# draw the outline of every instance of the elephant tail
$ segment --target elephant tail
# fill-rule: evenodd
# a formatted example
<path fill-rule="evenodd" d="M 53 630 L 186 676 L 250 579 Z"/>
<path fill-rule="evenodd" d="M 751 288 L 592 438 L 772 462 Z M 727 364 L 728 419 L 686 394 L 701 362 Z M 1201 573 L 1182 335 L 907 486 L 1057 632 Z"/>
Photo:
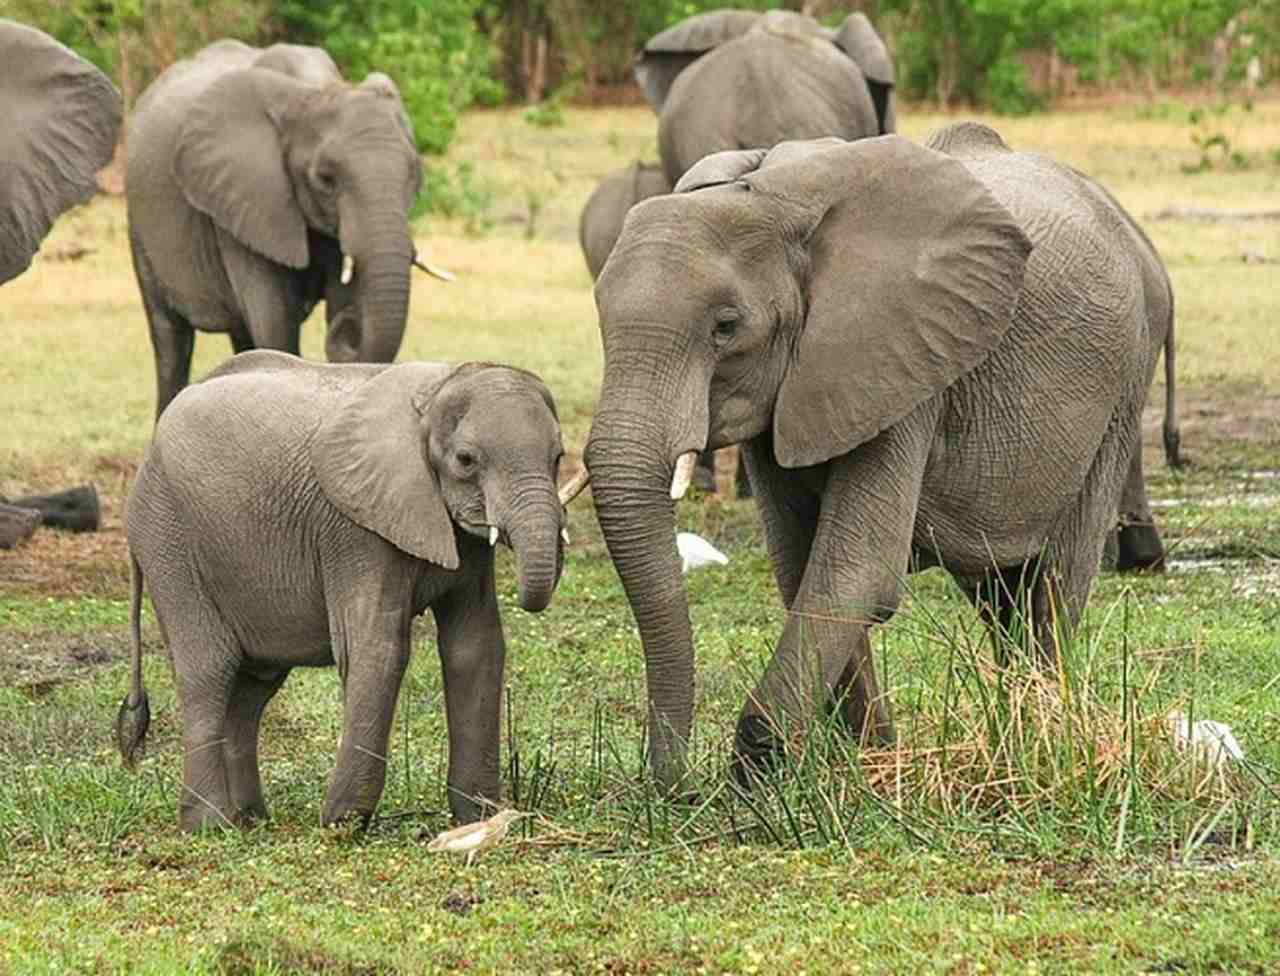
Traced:
<path fill-rule="evenodd" d="M 1176 389 L 1175 341 L 1173 298 L 1171 293 L 1169 325 L 1166 335 L 1164 347 L 1164 359 L 1166 390 L 1165 411 L 1163 425 L 1163 438 L 1166 462 L 1169 467 L 1175 469 L 1183 467 L 1187 462 L 1180 452 L 1180 433 L 1177 420 Z"/>
<path fill-rule="evenodd" d="M 123 701 L 118 712 L 115 724 L 116 739 L 124 764 L 131 770 L 142 747 L 150 722 L 149 704 L 143 681 L 142 668 L 142 649 L 140 620 L 143 583 L 143 574 L 135 556 L 130 552 L 131 597 L 130 618 L 132 657 L 132 682 L 129 694 Z"/>

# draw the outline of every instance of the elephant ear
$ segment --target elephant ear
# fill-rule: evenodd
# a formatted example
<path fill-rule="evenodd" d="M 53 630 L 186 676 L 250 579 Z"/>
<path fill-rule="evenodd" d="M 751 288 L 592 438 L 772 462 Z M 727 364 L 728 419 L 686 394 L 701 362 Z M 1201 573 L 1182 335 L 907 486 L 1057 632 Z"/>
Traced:
<path fill-rule="evenodd" d="M 759 168 L 769 151 L 765 149 L 747 149 L 722 151 L 705 156 L 692 166 L 676 183 L 673 192 L 682 193 L 735 182 Z"/>
<path fill-rule="evenodd" d="M 361 526 L 382 537 L 406 553 L 453 571 L 459 564 L 452 521 L 427 453 L 426 407 L 437 389 L 454 370 L 451 366 L 435 363 L 407 363 L 383 369 L 347 396 L 333 414 L 324 420 L 311 444 L 311 462 L 323 492 L 337 508 Z"/>
<path fill-rule="evenodd" d="M 752 11 L 726 9 L 707 12 L 687 18 L 651 38 L 635 63 L 634 74 L 647 100 L 655 112 L 661 113 L 672 85 L 679 74 L 700 57 L 714 48 L 747 32 L 759 21 L 761 14 Z"/>
<path fill-rule="evenodd" d="M 791 468 L 817 464 L 854 449 L 906 415 L 980 363 L 1007 332 L 1020 291 L 1031 244 L 1008 211 L 959 162 L 893 135 L 821 150 L 745 177 L 751 190 L 775 197 L 807 240 L 809 266 L 806 285 L 807 313 L 774 407 L 774 449 L 781 465 Z"/>
<path fill-rule="evenodd" d="M 315 89 L 273 69 L 258 67 L 229 72 L 207 87 L 197 100 L 181 129 L 172 171 L 189 203 L 254 252 L 292 268 L 304 268 L 309 262 L 306 221 L 295 197 L 285 160 L 275 112 L 293 100 Z"/>
<path fill-rule="evenodd" d="M 56 218 L 67 209 L 90 198 L 96 190 L 95 174 L 111 161 L 121 122 L 121 100 L 118 92 L 102 72 L 43 32 L 0 18 L 0 285 L 25 271 Z"/>
<path fill-rule="evenodd" d="M 835 43 L 860 69 L 866 81 L 878 118 L 881 134 L 892 133 L 896 124 L 893 102 L 895 75 L 893 61 L 886 45 L 865 14 L 856 11 L 844 21 L 834 38 Z"/>
<path fill-rule="evenodd" d="M 332 58 L 324 48 L 286 43 L 276 43 L 265 49 L 253 60 L 253 66 L 276 71 L 302 82 L 319 86 L 342 83 L 342 76 Z"/>

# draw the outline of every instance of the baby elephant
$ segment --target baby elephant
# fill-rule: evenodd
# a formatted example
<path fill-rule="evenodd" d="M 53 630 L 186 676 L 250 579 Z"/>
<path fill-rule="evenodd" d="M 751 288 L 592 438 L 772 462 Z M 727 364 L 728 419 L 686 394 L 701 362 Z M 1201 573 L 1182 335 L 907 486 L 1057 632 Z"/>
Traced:
<path fill-rule="evenodd" d="M 448 783 L 451 812 L 458 821 L 472 821 L 499 795 L 499 719 L 505 648 L 495 588 L 493 547 L 500 538 L 516 552 L 520 606 L 535 613 L 548 605 L 562 568 L 565 510 L 571 488 L 558 497 L 555 474 L 564 450 L 553 399 L 539 378 L 522 370 L 483 363 L 317 364 L 275 351 L 251 351 L 235 357 L 178 396 L 163 414 L 127 502 L 126 525 L 132 564 L 133 684 L 115 723 L 119 747 L 128 764 L 145 736 L 149 713 L 140 667 L 139 604 L 145 578 L 173 664 L 183 716 L 184 781 L 179 810 L 183 830 L 242 823 L 266 815 L 256 755 L 262 710 L 294 667 L 337 665 L 344 691 L 344 728 L 321 819 L 327 825 L 354 815 L 368 822 L 383 790 L 390 724 L 410 649 L 411 619 L 431 607 L 437 624 L 450 742 Z"/>

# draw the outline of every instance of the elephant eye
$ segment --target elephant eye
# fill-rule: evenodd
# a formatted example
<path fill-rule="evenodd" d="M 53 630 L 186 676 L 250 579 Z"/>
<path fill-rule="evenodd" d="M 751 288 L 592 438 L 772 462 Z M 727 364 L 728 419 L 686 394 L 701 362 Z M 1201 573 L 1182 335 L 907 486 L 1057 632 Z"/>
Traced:
<path fill-rule="evenodd" d="M 741 317 L 737 310 L 730 309 L 718 312 L 712 331 L 714 342 L 718 345 L 722 345 L 730 341 L 735 335 L 741 323 Z"/>
<path fill-rule="evenodd" d="M 468 471 L 475 467 L 476 459 L 473 453 L 465 450 L 460 450 L 455 455 L 456 462 L 461 470 Z"/>
<path fill-rule="evenodd" d="M 314 172 L 314 180 L 319 190 L 327 194 L 333 193 L 336 187 L 336 177 L 334 171 L 328 168 L 317 168 Z"/>

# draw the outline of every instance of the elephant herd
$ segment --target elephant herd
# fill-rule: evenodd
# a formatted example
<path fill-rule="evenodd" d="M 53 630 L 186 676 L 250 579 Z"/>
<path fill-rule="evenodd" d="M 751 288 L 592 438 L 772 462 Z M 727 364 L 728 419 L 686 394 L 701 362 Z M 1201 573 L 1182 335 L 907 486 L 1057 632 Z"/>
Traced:
<path fill-rule="evenodd" d="M 382 793 L 391 718 L 410 650 L 410 621 L 430 607 L 437 623 L 450 745 L 447 793 L 455 820 L 474 820 L 500 798 L 498 731 L 505 646 L 494 582 L 494 545 L 514 550 L 521 607 L 538 612 L 549 605 L 569 545 L 564 506 L 589 483 L 599 524 L 635 618 L 646 661 L 651 772 L 664 789 L 683 789 L 693 716 L 694 641 L 674 537 L 674 511 L 707 451 L 739 446 L 787 617 L 772 657 L 739 715 L 731 768 L 745 787 L 825 708 L 835 708 L 861 741 L 890 741 L 894 724 L 871 657 L 869 629 L 893 616 L 910 570 L 942 566 L 976 607 L 999 643 L 1025 622 L 1038 660 L 1050 665 L 1081 615 L 1109 537 L 1123 569 L 1160 567 L 1164 556 L 1143 485 L 1139 420 L 1161 351 L 1167 359 L 1166 454 L 1173 463 L 1173 289 L 1151 241 L 1104 188 L 1068 166 L 1009 147 L 994 129 L 970 121 L 945 126 L 921 145 L 895 135 L 893 68 L 885 46 L 862 14 L 831 30 L 798 13 L 723 11 L 695 16 L 652 38 L 636 61 L 637 80 L 658 114 L 659 164 L 638 163 L 606 178 L 585 206 L 579 230 L 598 305 L 605 374 L 580 473 L 557 488 L 564 451 L 554 398 L 537 376 L 505 365 L 392 362 L 404 329 L 415 250 L 407 216 L 422 177 L 412 132 L 393 82 L 382 73 L 348 85 L 321 49 L 219 42 L 165 71 L 139 99 L 131 119 L 127 190 L 129 242 L 157 363 L 157 425 L 125 507 L 132 576 L 133 683 L 115 724 L 121 753 L 131 763 L 148 727 L 139 620 L 144 583 L 172 660 L 183 717 L 184 776 L 178 816 L 183 829 L 244 823 L 266 815 L 257 760 L 259 719 L 293 667 L 337 665 L 345 718 L 322 821 L 370 818 Z M 59 211 L 84 199 L 114 147 L 121 103 L 104 76 L 37 30 L 0 23 L 0 281 L 22 272 Z M 237 355 L 188 387 L 194 331 L 227 331 Z M 300 323 L 324 299 L 329 365 L 297 359 Z"/>

